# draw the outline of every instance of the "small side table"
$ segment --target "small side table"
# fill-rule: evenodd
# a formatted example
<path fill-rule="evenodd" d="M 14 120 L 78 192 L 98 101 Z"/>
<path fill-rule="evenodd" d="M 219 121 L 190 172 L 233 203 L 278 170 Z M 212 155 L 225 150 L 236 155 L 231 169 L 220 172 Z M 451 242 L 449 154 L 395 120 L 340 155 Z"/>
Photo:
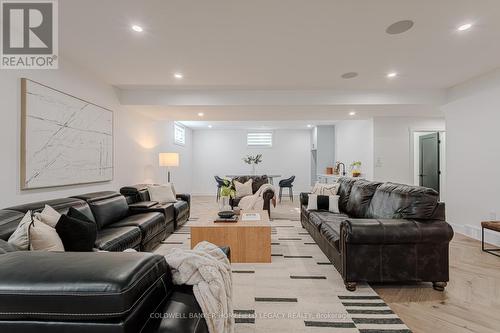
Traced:
<path fill-rule="evenodd" d="M 481 221 L 482 233 L 482 241 L 481 243 L 483 252 L 486 252 L 494 255 L 500 257 L 500 255 L 495 252 L 500 252 L 500 248 L 495 249 L 491 248 L 487 249 L 485 247 L 484 236 L 485 232 L 483 231 L 486 229 L 493 231 L 499 232 L 500 234 L 500 221 L 483 221 L 482 223 Z"/>

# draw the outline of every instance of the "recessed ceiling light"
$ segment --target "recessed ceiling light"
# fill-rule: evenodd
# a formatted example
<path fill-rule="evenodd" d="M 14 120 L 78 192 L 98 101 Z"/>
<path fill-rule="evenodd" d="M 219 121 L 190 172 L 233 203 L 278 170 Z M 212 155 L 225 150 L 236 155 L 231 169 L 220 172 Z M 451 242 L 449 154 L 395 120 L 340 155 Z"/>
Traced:
<path fill-rule="evenodd" d="M 460 31 L 465 31 L 470 29 L 471 27 L 472 29 L 472 24 L 470 23 L 466 23 L 468 24 L 464 24 L 458 27 L 457 30 Z"/>
<path fill-rule="evenodd" d="M 403 33 L 409 30 L 414 26 L 414 22 L 411 20 L 401 20 L 403 21 L 399 21 L 392 24 L 386 29 L 386 33 L 393 35 Z"/>
<path fill-rule="evenodd" d="M 352 111 L 350 112 L 349 113 L 350 116 L 355 116 L 356 114 L 356 112 L 354 111 Z"/>
<path fill-rule="evenodd" d="M 213 126 L 212 125 L 208 125 L 208 128 L 212 128 Z"/>
<path fill-rule="evenodd" d="M 398 73 L 396 72 L 391 72 L 387 74 L 388 79 L 389 78 L 393 78 L 397 77 Z"/>
<path fill-rule="evenodd" d="M 308 128 L 312 128 L 312 125 L 310 124 L 307 125 Z"/>
<path fill-rule="evenodd" d="M 357 77 L 359 74 L 356 72 L 348 72 L 343 74 L 340 76 L 344 79 L 349 79 Z"/>
<path fill-rule="evenodd" d="M 181 73 L 175 73 L 174 76 L 176 79 L 181 79 L 185 76 Z"/>
<path fill-rule="evenodd" d="M 137 32 L 143 32 L 143 28 L 141 26 L 137 25 L 133 25 L 132 27 L 132 31 L 133 30 Z"/>
<path fill-rule="evenodd" d="M 198 115 L 199 117 L 203 117 L 204 115 L 204 113 L 203 112 L 199 112 Z"/>

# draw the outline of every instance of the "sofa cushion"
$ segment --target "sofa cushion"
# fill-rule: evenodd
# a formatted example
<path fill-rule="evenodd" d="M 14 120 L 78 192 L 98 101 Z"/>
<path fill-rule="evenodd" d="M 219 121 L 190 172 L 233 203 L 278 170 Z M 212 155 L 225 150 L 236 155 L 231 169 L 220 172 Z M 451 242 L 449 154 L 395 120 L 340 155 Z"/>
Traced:
<path fill-rule="evenodd" d="M 366 217 L 370 218 L 393 219 L 432 219 L 435 212 L 438 207 L 439 195 L 435 190 L 423 187 L 414 186 L 391 183 L 386 183 L 378 187 L 371 201 Z"/>
<path fill-rule="evenodd" d="M 0 255 L 0 313 L 3 320 L 7 319 L 80 320 L 121 318 L 129 315 L 157 282 L 162 286 L 164 298 L 167 292 L 166 285 L 161 280 L 170 280 L 170 272 L 163 256 L 141 253 L 59 253 L 33 252 L 14 252 Z"/>
<path fill-rule="evenodd" d="M 348 177 L 342 177 L 338 179 L 339 186 L 338 193 L 339 197 L 340 195 L 339 202 L 339 208 L 341 212 L 346 212 L 347 206 L 349 199 L 349 198 L 353 184 L 357 181 L 357 179 Z"/>
<path fill-rule="evenodd" d="M 450 225 L 443 221 L 431 221 L 434 223 L 424 223 L 413 220 L 399 219 L 346 219 L 342 224 L 341 228 L 346 228 L 347 233 L 346 240 L 347 243 L 367 244 L 407 244 L 430 243 L 447 243 L 453 238 L 453 231 Z"/>
<path fill-rule="evenodd" d="M 352 186 L 346 208 L 345 212 L 351 217 L 362 218 L 366 217 L 369 206 L 374 195 L 376 190 L 382 183 L 378 182 L 373 182 L 365 180 L 357 180 Z"/>
<path fill-rule="evenodd" d="M 128 216 L 129 210 L 127 202 L 125 198 L 121 194 L 115 193 L 105 198 L 88 201 L 90 207 L 97 223 L 99 230 Z"/>
<path fill-rule="evenodd" d="M 141 243 L 141 232 L 138 227 L 126 226 L 128 227 L 110 228 L 106 228 L 99 230 L 95 244 L 95 247 L 98 249 L 108 251 L 115 251 L 119 252 L 129 248 L 133 248 L 138 249 Z"/>
<path fill-rule="evenodd" d="M 140 213 L 131 215 L 120 221 L 109 226 L 109 228 L 124 227 L 130 226 L 134 226 L 138 227 L 141 231 L 142 237 L 142 243 L 146 242 L 155 236 L 159 233 L 165 230 L 166 226 L 165 219 L 164 215 L 158 212 L 147 212 L 145 213 Z"/>
<path fill-rule="evenodd" d="M 340 222 L 348 218 L 350 218 L 346 215 L 341 213 L 340 214 L 336 214 L 326 211 L 314 211 L 310 213 L 309 218 L 309 222 L 319 230 L 322 224 L 323 223 L 329 221 L 340 221 Z"/>

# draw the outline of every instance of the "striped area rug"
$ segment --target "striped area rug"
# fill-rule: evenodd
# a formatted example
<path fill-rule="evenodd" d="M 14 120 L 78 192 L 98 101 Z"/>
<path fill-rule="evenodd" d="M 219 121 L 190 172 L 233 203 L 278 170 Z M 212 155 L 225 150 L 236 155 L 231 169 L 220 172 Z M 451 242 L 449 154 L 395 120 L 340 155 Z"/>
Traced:
<path fill-rule="evenodd" d="M 298 221 L 274 219 L 272 223 L 272 264 L 233 264 L 234 301 L 236 332 L 311 332 L 411 333 L 411 331 L 369 285 L 359 284 L 356 292 L 350 292 L 345 289 L 342 278 L 307 232 Z M 196 217 L 168 238 L 164 242 L 155 252 L 162 254 L 174 247 L 190 248 L 190 226 L 197 222 Z"/>

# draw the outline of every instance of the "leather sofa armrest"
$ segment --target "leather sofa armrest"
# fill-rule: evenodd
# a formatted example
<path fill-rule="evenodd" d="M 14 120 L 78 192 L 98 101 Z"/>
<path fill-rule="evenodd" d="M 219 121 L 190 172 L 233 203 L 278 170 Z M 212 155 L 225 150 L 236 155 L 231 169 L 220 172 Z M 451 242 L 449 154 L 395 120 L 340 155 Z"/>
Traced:
<path fill-rule="evenodd" d="M 190 207 L 191 198 L 191 195 L 189 194 L 176 194 L 176 198 L 179 200 L 186 201 Z"/>
<path fill-rule="evenodd" d="M 301 205 L 305 205 L 306 206 L 308 205 L 308 201 L 309 195 L 311 193 L 306 193 L 302 192 L 301 194 L 300 192 L 300 201 Z"/>
<path fill-rule="evenodd" d="M 130 214 L 137 214 L 153 212 L 158 212 L 163 214 L 164 215 L 167 222 L 173 220 L 174 218 L 174 204 L 170 203 L 164 204 L 160 204 L 160 203 L 150 207 L 138 207 L 133 205 L 129 206 L 129 210 Z"/>
<path fill-rule="evenodd" d="M 404 244 L 411 243 L 415 244 L 420 243 L 447 243 L 453 238 L 453 230 L 449 224 L 443 221 L 435 220 L 426 220 L 425 222 L 413 220 L 401 219 L 349 219 L 342 222 L 340 226 L 342 242 L 360 244 Z"/>

